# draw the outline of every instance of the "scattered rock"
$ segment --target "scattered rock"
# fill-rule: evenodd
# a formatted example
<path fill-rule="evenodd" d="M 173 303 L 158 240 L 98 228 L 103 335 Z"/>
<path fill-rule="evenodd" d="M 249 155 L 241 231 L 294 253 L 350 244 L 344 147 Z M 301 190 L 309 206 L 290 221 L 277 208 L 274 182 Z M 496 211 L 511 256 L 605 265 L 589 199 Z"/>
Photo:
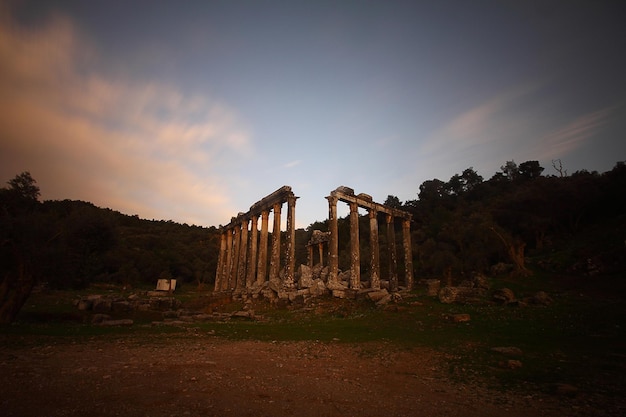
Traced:
<path fill-rule="evenodd" d="M 514 370 L 517 369 L 521 368 L 523 365 L 521 361 L 514 359 L 508 359 L 508 360 L 500 362 L 499 365 L 501 368 Z"/>
<path fill-rule="evenodd" d="M 91 323 L 94 324 L 99 324 L 106 320 L 108 320 L 112 317 L 106 314 L 95 314 L 93 315 Z"/>
<path fill-rule="evenodd" d="M 517 302 L 515 295 L 511 289 L 507 288 L 503 288 L 495 290 L 492 296 L 493 300 L 502 304 L 511 304 Z"/>
<path fill-rule="evenodd" d="M 457 303 L 461 304 L 465 304 L 480 301 L 484 296 L 484 290 L 476 288 L 468 287 L 445 287 L 440 290 L 438 296 L 441 303 L 448 304 Z"/>
<path fill-rule="evenodd" d="M 367 297 L 373 302 L 377 302 L 386 297 L 390 294 L 389 293 L 386 289 L 381 289 L 383 290 L 375 291 L 370 291 L 367 293 Z"/>
<path fill-rule="evenodd" d="M 543 291 L 539 291 L 527 300 L 529 304 L 540 305 L 548 306 L 548 305 L 552 304 L 553 300 L 552 299 L 547 293 Z"/>
<path fill-rule="evenodd" d="M 105 326 L 132 326 L 135 322 L 131 319 L 121 319 L 119 320 L 104 320 L 98 325 Z"/>
<path fill-rule="evenodd" d="M 496 352 L 502 354 L 506 356 L 518 357 L 523 356 L 523 352 L 520 348 L 512 346 L 507 346 L 509 347 L 495 347 L 491 348 L 491 352 Z"/>
<path fill-rule="evenodd" d="M 446 316 L 449 321 L 457 323 L 469 322 L 471 319 L 470 314 L 465 313 L 461 313 L 459 314 L 451 314 Z"/>
<path fill-rule="evenodd" d="M 426 294 L 427 296 L 436 297 L 438 294 L 440 290 L 441 286 L 441 281 L 437 279 L 429 279 L 425 281 L 426 287 Z"/>
<path fill-rule="evenodd" d="M 376 302 L 376 305 L 379 306 L 384 306 L 391 302 L 392 300 L 392 298 L 391 294 L 388 294 Z"/>
<path fill-rule="evenodd" d="M 570 384 L 564 383 L 558 383 L 554 385 L 553 389 L 555 394 L 569 397 L 573 397 L 577 395 L 579 391 L 577 387 Z"/>

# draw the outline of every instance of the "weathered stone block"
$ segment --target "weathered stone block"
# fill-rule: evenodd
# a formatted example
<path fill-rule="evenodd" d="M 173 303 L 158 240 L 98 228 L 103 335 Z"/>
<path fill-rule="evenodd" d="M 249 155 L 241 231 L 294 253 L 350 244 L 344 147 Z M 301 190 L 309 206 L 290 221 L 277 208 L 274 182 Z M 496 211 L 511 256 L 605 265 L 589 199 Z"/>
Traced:
<path fill-rule="evenodd" d="M 98 299 L 93 300 L 93 304 L 92 309 L 95 312 L 110 312 L 112 304 L 110 300 L 100 298 Z"/>
<path fill-rule="evenodd" d="M 314 281 L 314 285 L 313 285 L 309 288 L 309 292 L 311 296 L 320 296 L 325 294 L 329 291 L 324 283 L 321 279 L 318 279 Z"/>
<path fill-rule="evenodd" d="M 438 296 L 440 301 L 445 304 L 457 303 L 461 304 L 475 302 L 481 299 L 485 295 L 485 290 L 476 288 L 468 287 L 443 287 L 439 292 Z"/>
<path fill-rule="evenodd" d="M 333 289 L 332 292 L 333 297 L 339 298 L 343 299 L 346 298 L 346 290 L 344 289 Z"/>
<path fill-rule="evenodd" d="M 125 301 L 116 301 L 112 303 L 112 311 L 117 312 L 127 312 L 131 310 L 131 306 L 129 302 Z"/>
<path fill-rule="evenodd" d="M 457 323 L 470 322 L 471 318 L 470 314 L 464 313 L 461 313 L 457 314 L 452 314 L 447 316 L 448 320 L 452 322 Z"/>
<path fill-rule="evenodd" d="M 102 326 L 132 326 L 135 322 L 131 319 L 121 319 L 119 320 L 104 320 L 99 324 Z"/>
<path fill-rule="evenodd" d="M 441 281 L 437 279 L 429 279 L 425 281 L 426 289 L 426 294 L 427 296 L 436 297 L 438 294 L 440 290 L 441 286 Z"/>
<path fill-rule="evenodd" d="M 301 288 L 308 288 L 314 285 L 313 277 L 313 273 L 311 269 L 306 265 L 301 264 L 303 265 L 300 265 L 300 278 L 298 283 L 298 287 Z"/>
<path fill-rule="evenodd" d="M 509 304 L 514 303 L 516 302 L 516 298 L 513 292 L 513 291 L 508 288 L 503 288 L 494 291 L 493 296 L 492 296 L 494 300 L 503 304 Z"/>
<path fill-rule="evenodd" d="M 368 292 L 367 295 L 369 299 L 375 302 L 377 302 L 389 295 L 389 293 L 386 289 L 382 289 L 382 290 Z"/>

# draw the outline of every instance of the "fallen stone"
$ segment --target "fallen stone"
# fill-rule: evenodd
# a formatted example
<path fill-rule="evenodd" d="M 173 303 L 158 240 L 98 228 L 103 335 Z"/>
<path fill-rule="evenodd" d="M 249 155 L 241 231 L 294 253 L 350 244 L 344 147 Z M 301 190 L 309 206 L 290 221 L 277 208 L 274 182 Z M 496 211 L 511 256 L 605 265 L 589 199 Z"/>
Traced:
<path fill-rule="evenodd" d="M 523 352 L 520 348 L 512 346 L 507 346 L 509 347 L 497 347 L 491 348 L 491 351 L 494 352 L 502 354 L 506 356 L 518 357 L 523 356 Z"/>
<path fill-rule="evenodd" d="M 437 279 L 429 279 L 425 281 L 426 289 L 426 295 L 429 296 L 433 297 L 437 296 L 440 290 L 441 286 L 441 281 Z"/>
<path fill-rule="evenodd" d="M 298 282 L 298 287 L 302 289 L 303 288 L 309 288 L 314 285 L 313 274 L 313 270 L 306 265 L 302 264 L 301 263 L 299 272 L 300 278 Z"/>
<path fill-rule="evenodd" d="M 565 383 L 558 383 L 554 385 L 553 389 L 556 394 L 571 397 L 573 397 L 577 395 L 579 391 L 579 389 L 575 386 Z"/>
<path fill-rule="evenodd" d="M 552 298 L 545 292 L 544 291 L 540 291 L 538 292 L 528 299 L 528 303 L 536 305 L 540 305 L 547 306 L 552 304 L 553 302 Z"/>
<path fill-rule="evenodd" d="M 392 297 L 391 294 L 387 294 L 387 295 L 378 301 L 376 303 L 377 306 L 384 306 L 388 304 L 392 301 Z"/>
<path fill-rule="evenodd" d="M 99 324 L 106 320 L 108 320 L 112 317 L 106 314 L 94 314 L 91 321 L 92 324 Z"/>
<path fill-rule="evenodd" d="M 247 311 L 238 311 L 231 314 L 231 317 L 239 318 L 243 318 L 254 319 L 254 312 L 253 310 L 249 310 Z"/>
<path fill-rule="evenodd" d="M 314 284 L 309 288 L 309 292 L 311 296 L 320 296 L 326 294 L 328 291 L 324 282 L 320 279 L 316 279 L 315 281 L 314 279 Z"/>
<path fill-rule="evenodd" d="M 116 301 L 112 303 L 112 310 L 116 312 L 127 312 L 131 310 L 131 306 L 129 302 L 127 301 Z"/>
<path fill-rule="evenodd" d="M 102 326 L 132 326 L 135 322 L 131 319 L 121 319 L 119 320 L 104 320 L 99 324 Z"/>
<path fill-rule="evenodd" d="M 83 299 L 78 301 L 77 306 L 78 310 L 82 311 L 91 310 L 93 305 L 93 300 Z"/>
<path fill-rule="evenodd" d="M 511 304 L 516 302 L 517 301 L 513 291 L 508 288 L 503 288 L 501 289 L 495 290 L 492 296 L 493 300 L 494 300 L 502 304 Z"/>
<path fill-rule="evenodd" d="M 382 290 L 375 291 L 371 291 L 367 293 L 367 297 L 373 302 L 377 302 L 386 297 L 390 294 L 389 293 L 386 289 L 382 289 Z"/>
<path fill-rule="evenodd" d="M 440 289 L 438 296 L 441 303 L 448 304 L 457 303 L 461 304 L 465 304 L 476 301 L 480 299 L 484 296 L 484 290 L 476 288 L 468 287 L 445 287 Z"/>
<path fill-rule="evenodd" d="M 513 359 L 508 359 L 508 360 L 500 362 L 499 365 L 501 368 L 514 370 L 517 369 L 521 368 L 523 365 L 521 361 Z"/>
<path fill-rule="evenodd" d="M 468 322 L 471 320 L 470 314 L 465 313 L 462 313 L 458 314 L 453 314 L 446 316 L 449 321 L 457 323 Z"/>
<path fill-rule="evenodd" d="M 93 303 L 92 310 L 95 312 L 110 312 L 111 310 L 111 305 L 112 305 L 111 301 L 106 299 L 99 298 L 94 300 L 93 299 Z"/>

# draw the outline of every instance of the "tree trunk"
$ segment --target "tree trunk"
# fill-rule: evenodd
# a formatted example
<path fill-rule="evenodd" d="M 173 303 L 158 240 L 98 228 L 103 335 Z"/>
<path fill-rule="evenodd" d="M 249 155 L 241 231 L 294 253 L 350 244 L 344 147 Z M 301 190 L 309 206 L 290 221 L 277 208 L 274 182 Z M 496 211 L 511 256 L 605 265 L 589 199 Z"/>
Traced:
<path fill-rule="evenodd" d="M 512 241 L 507 240 L 503 235 L 498 232 L 495 228 L 491 227 L 491 229 L 500 239 L 503 243 L 506 249 L 509 256 L 515 267 L 514 274 L 521 276 L 527 276 L 531 274 L 529 270 L 525 266 L 525 256 L 524 252 L 526 244 L 523 242 L 513 238 L 509 239 Z"/>
<path fill-rule="evenodd" d="M 27 300 L 34 286 L 35 281 L 34 277 L 30 272 L 24 261 L 20 261 L 17 271 L 13 274 L 7 271 L 0 284 L 0 324 L 8 324 L 13 321 Z"/>

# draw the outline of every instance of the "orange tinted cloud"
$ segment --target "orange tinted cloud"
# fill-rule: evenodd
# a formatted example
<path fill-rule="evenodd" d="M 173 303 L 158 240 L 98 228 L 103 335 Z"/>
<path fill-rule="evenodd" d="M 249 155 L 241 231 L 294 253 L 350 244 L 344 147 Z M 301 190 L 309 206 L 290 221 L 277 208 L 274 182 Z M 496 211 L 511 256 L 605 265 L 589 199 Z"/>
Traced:
<path fill-rule="evenodd" d="M 22 29 L 5 20 L 0 21 L 0 114 L 0 175 L 7 180 L 28 169 L 41 186 L 43 199 L 80 199 L 127 213 L 149 218 L 166 219 L 214 226 L 235 211 L 230 205 L 225 182 L 219 178 L 220 162 L 227 156 L 246 159 L 251 153 L 249 134 L 240 124 L 235 113 L 228 107 L 199 96 L 189 97 L 170 86 L 153 81 L 113 78 L 97 70 L 99 57 L 95 48 L 82 40 L 69 19 L 53 18 L 46 26 L 33 30 Z"/>

